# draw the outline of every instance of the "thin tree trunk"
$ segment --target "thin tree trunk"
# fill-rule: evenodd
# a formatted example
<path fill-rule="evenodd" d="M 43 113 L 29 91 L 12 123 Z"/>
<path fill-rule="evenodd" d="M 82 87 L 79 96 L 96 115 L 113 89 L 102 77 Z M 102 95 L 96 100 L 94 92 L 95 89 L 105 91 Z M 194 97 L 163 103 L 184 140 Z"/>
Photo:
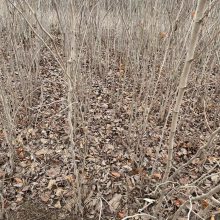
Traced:
<path fill-rule="evenodd" d="M 163 182 L 166 182 L 169 176 L 172 164 L 173 155 L 174 141 L 176 131 L 177 127 L 179 113 L 185 90 L 187 86 L 188 77 L 190 70 L 193 59 L 194 61 L 194 57 L 195 49 L 197 44 L 200 31 L 203 18 L 204 17 L 205 7 L 207 0 L 199 0 L 196 12 L 191 34 L 191 38 L 190 40 L 188 49 L 185 63 L 181 76 L 179 84 L 179 89 L 178 94 L 176 98 L 176 101 L 173 112 L 172 119 L 171 129 L 169 138 L 168 155 L 168 159 L 165 173 L 163 178 Z"/>
<path fill-rule="evenodd" d="M 195 49 L 197 44 L 200 31 L 202 22 L 204 17 L 205 8 L 207 0 L 199 0 L 198 3 L 195 16 L 194 21 L 192 28 L 191 37 L 189 41 L 189 45 L 187 49 L 187 53 L 183 70 L 181 75 L 179 84 L 178 91 L 174 108 L 172 115 L 172 120 L 170 134 L 169 136 L 168 155 L 167 163 L 165 173 L 162 180 L 163 186 L 154 212 L 156 215 L 160 214 L 162 201 L 163 201 L 166 191 L 167 182 L 169 177 L 172 165 L 173 155 L 174 143 L 175 135 L 177 127 L 179 113 L 186 87 L 187 87 L 188 76 L 190 71 L 191 65 L 194 58 Z"/>
<path fill-rule="evenodd" d="M 77 214 L 78 212 L 82 213 L 82 204 L 81 191 L 79 174 L 78 167 L 76 161 L 76 146 L 74 140 L 76 127 L 75 124 L 76 117 L 75 116 L 76 107 L 74 105 L 75 100 L 76 102 L 74 91 L 75 93 L 76 81 L 76 73 L 77 75 L 76 68 L 77 57 L 76 50 L 76 38 L 75 34 L 76 30 L 76 23 L 73 3 L 71 2 L 70 7 L 71 5 L 71 13 L 70 28 L 68 36 L 70 41 L 69 55 L 69 59 L 67 62 L 67 66 L 68 88 L 68 105 L 69 109 L 68 114 L 68 121 L 70 132 L 69 130 L 69 135 L 70 145 L 72 156 L 74 167 L 74 174 L 76 179 L 75 184 L 76 182 L 76 211 Z"/>

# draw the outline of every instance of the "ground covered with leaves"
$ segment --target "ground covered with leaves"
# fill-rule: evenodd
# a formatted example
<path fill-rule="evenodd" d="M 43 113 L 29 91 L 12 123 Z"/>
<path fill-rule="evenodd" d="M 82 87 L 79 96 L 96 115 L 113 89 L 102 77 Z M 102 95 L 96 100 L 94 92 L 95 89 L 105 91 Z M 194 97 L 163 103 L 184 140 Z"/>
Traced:
<path fill-rule="evenodd" d="M 136 97 L 140 88 L 132 79 L 132 73 L 126 73 L 120 63 L 112 63 L 113 67 L 108 73 L 101 73 L 94 68 L 93 79 L 90 83 L 91 90 L 88 99 L 88 108 L 85 114 L 83 126 L 79 125 L 76 136 L 75 143 L 77 147 L 76 154 L 77 164 L 79 171 L 84 214 L 84 219 L 108 219 L 122 219 L 127 216 L 152 209 L 154 203 L 147 207 L 143 208 L 150 199 L 156 202 L 158 198 L 158 188 L 163 176 L 167 160 L 167 141 L 169 133 L 170 117 L 164 130 L 164 121 L 158 117 L 158 110 L 160 106 L 160 99 L 156 98 L 147 121 L 147 126 L 143 126 L 142 116 L 146 110 L 141 95 Z M 11 220 L 16 219 L 78 219 L 82 218 L 74 215 L 75 197 L 75 187 L 74 164 L 69 142 L 67 115 L 68 110 L 66 101 L 67 93 L 67 86 L 62 71 L 49 52 L 45 50 L 41 58 L 40 71 L 42 81 L 39 84 L 40 89 L 35 93 L 33 105 L 29 110 L 31 121 L 26 120 L 25 113 L 21 108 L 18 113 L 18 126 L 13 144 L 16 150 L 16 169 L 13 176 L 7 176 L 8 165 L 7 146 L 4 140 L 4 134 L 1 132 L 1 163 L 0 176 L 2 183 L 3 206 L 6 211 L 6 217 Z M 194 88 L 194 81 L 189 85 L 181 112 L 181 117 L 177 134 L 174 155 L 173 172 L 182 164 L 186 163 L 207 141 L 210 134 L 219 124 L 219 89 L 216 80 L 216 74 L 210 77 L 210 87 L 207 91 L 205 111 L 199 93 L 202 88 Z M 163 209 L 172 215 L 191 194 L 198 195 L 202 192 L 207 191 L 219 182 L 220 160 L 219 141 L 216 147 L 204 152 L 203 157 L 197 158 L 177 176 L 168 187 Z M 209 199 L 196 204 L 194 208 L 199 210 L 209 207 Z M 156 159 L 157 148 L 161 143 L 163 147 L 159 151 L 159 158 Z M 199 182 L 208 172 L 210 176 Z M 183 186 L 192 184 L 192 188 Z M 162 134 L 164 138 L 160 144 Z M 133 100 L 138 100 L 134 104 Z"/>

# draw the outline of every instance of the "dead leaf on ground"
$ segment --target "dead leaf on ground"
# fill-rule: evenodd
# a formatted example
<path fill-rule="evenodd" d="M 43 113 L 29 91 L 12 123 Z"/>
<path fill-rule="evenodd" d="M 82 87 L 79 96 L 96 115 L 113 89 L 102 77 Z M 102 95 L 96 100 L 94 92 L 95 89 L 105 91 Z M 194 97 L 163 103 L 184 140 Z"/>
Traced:
<path fill-rule="evenodd" d="M 57 197 L 59 197 L 63 195 L 63 191 L 65 191 L 60 187 L 56 189 L 56 193 L 55 193 Z"/>
<path fill-rule="evenodd" d="M 59 209 L 62 208 L 60 201 L 56 201 L 58 202 L 54 205 L 54 207 Z"/>
<path fill-rule="evenodd" d="M 56 166 L 58 167 L 52 168 L 50 168 L 50 169 L 46 171 L 46 174 L 50 177 L 54 177 L 60 174 L 60 167 Z"/>
<path fill-rule="evenodd" d="M 160 173 L 154 173 L 153 176 L 154 179 L 160 180 L 162 177 Z"/>
<path fill-rule="evenodd" d="M 50 150 L 46 148 L 43 148 L 35 152 L 35 155 L 38 156 L 49 154 L 52 152 Z"/>
<path fill-rule="evenodd" d="M 118 216 L 121 220 L 122 219 L 124 218 L 126 213 L 124 212 L 126 211 L 121 210 L 123 211 L 118 212 Z"/>
<path fill-rule="evenodd" d="M 23 180 L 21 178 L 15 177 L 14 179 L 15 183 L 14 186 L 17 187 L 22 187 L 23 185 Z"/>
<path fill-rule="evenodd" d="M 23 160 L 25 157 L 25 152 L 23 147 L 20 147 L 16 149 L 16 152 L 19 158 L 19 159 Z"/>
<path fill-rule="evenodd" d="M 72 184 L 74 182 L 74 178 L 73 175 L 69 175 L 65 176 L 65 178 L 68 182 Z"/>
<path fill-rule="evenodd" d="M 51 193 L 52 192 L 48 191 L 46 192 L 45 192 L 40 195 L 40 199 L 44 202 L 47 203 L 49 201 Z"/>
<path fill-rule="evenodd" d="M 122 195 L 121 194 L 117 194 L 117 192 L 109 202 L 110 209 L 112 212 L 116 211 L 120 204 L 121 198 L 122 200 Z"/>
<path fill-rule="evenodd" d="M 218 174 L 213 175 L 211 176 L 211 180 L 215 183 L 219 183 L 218 182 L 220 179 L 220 175 Z"/>
<path fill-rule="evenodd" d="M 203 208 L 207 208 L 209 205 L 209 203 L 207 199 L 203 199 L 201 202 L 201 204 Z"/>
<path fill-rule="evenodd" d="M 30 129 L 27 129 L 27 135 L 29 136 L 30 135 L 35 136 L 36 134 L 36 129 L 32 128 L 28 128 Z"/>
<path fill-rule="evenodd" d="M 54 185 L 56 184 L 56 180 L 52 179 L 50 180 L 49 181 L 47 188 L 51 190 Z"/>
<path fill-rule="evenodd" d="M 160 32 L 159 34 L 161 40 L 162 39 L 168 36 L 168 33 L 164 32 Z"/>
<path fill-rule="evenodd" d="M 122 175 L 118 172 L 113 171 L 111 172 L 112 176 L 113 176 L 117 178 L 118 178 Z"/>
<path fill-rule="evenodd" d="M 18 202 L 18 203 L 23 201 L 23 196 L 20 194 L 19 193 L 16 197 L 16 202 Z"/>
<path fill-rule="evenodd" d="M 188 184 L 189 182 L 189 177 L 185 176 L 187 177 L 183 177 L 179 179 L 179 182 L 184 185 Z"/>
<path fill-rule="evenodd" d="M 183 204 L 183 200 L 182 199 L 178 199 L 178 197 L 174 202 L 174 204 L 178 207 L 179 207 Z"/>
<path fill-rule="evenodd" d="M 47 139 L 41 138 L 40 140 L 42 144 L 45 144 L 49 141 Z"/>
<path fill-rule="evenodd" d="M 5 175 L 5 170 L 4 172 L 1 168 L 0 171 L 0 178 L 4 177 Z"/>

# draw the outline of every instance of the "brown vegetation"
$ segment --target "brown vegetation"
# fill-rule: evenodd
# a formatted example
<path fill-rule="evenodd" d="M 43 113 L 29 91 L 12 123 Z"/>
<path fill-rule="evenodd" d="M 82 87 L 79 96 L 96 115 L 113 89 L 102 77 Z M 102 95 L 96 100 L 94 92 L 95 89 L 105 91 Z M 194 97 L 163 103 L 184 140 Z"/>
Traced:
<path fill-rule="evenodd" d="M 220 68 L 219 37 L 220 29 L 219 18 L 220 2 L 216 0 L 181 1 L 177 0 L 131 0 L 125 1 L 117 0 L 49 0 L 45 1 L 25 0 L 0 0 L 0 120 L 0 173 L 1 219 L 98 219 L 173 219 L 199 219 L 218 220 L 220 204 L 220 145 L 219 141 L 220 125 Z"/>

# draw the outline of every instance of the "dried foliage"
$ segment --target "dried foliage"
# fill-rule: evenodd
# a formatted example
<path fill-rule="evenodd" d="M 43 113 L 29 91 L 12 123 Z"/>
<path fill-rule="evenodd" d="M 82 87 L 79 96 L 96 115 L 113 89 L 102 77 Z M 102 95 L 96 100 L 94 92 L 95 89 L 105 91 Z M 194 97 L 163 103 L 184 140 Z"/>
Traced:
<path fill-rule="evenodd" d="M 177 0 L 131 0 L 127 1 L 113 0 L 46 0 L 0 0 L 0 141 L 0 185 L 1 219 L 124 219 L 199 219 L 218 220 L 220 211 L 220 144 L 219 139 L 220 127 L 220 61 L 219 57 L 220 9 L 220 2 L 216 0 L 181 1 Z"/>

